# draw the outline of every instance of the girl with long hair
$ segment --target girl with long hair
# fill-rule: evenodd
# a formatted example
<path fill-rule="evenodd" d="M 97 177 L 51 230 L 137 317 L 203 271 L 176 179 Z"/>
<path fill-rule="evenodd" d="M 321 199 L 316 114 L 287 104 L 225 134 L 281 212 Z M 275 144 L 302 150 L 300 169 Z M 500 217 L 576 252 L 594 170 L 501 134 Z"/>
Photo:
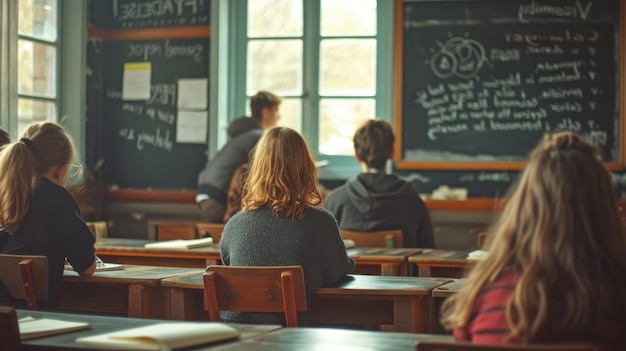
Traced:
<path fill-rule="evenodd" d="M 601 351 L 626 349 L 626 239 L 619 220 L 616 199 L 609 174 L 603 166 L 597 149 L 572 132 L 548 134 L 532 153 L 529 161 L 498 220 L 488 231 L 489 244 L 487 257 L 472 268 L 462 289 L 443 304 L 442 322 L 459 339 L 482 343 L 522 343 L 584 342 L 597 345 Z"/>
<path fill-rule="evenodd" d="M 328 212 L 320 207 L 323 198 L 317 187 L 316 168 L 305 141 L 297 131 L 283 127 L 276 127 L 266 131 L 253 151 L 242 193 L 242 211 L 236 214 L 226 223 L 220 242 L 221 255 L 223 264 L 241 266 L 266 266 L 299 265 L 303 267 L 307 296 L 319 287 L 337 282 L 354 268 L 354 261 L 348 257 L 335 218 Z M 284 324 L 284 314 L 243 313 L 223 311 L 220 316 L 226 322 Z M 307 312 L 298 316 L 300 325 L 306 324 L 309 318 Z"/>

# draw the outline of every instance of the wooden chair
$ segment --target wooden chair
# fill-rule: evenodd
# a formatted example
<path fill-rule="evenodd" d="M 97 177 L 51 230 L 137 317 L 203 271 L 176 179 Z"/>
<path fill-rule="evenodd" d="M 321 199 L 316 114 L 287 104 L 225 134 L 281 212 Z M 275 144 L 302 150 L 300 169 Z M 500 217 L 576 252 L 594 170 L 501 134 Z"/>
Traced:
<path fill-rule="evenodd" d="M 485 246 L 487 238 L 487 234 L 486 232 L 482 232 L 482 233 L 477 234 L 477 248 L 480 250 L 485 250 Z"/>
<path fill-rule="evenodd" d="M 0 306 L 0 341 L 0 351 L 13 351 L 21 349 L 21 342 L 19 329 L 16 312 L 13 308 L 5 306 Z"/>
<path fill-rule="evenodd" d="M 213 265 L 208 267 L 203 275 L 204 285 L 204 304 L 211 321 L 220 321 L 220 310 L 245 312 L 284 313 L 287 327 L 298 327 L 297 312 L 307 310 L 306 296 L 302 266 L 229 266 Z"/>
<path fill-rule="evenodd" d="M 398 230 L 385 230 L 368 232 L 348 230 L 341 230 L 341 236 L 345 239 L 354 240 L 356 247 L 376 247 L 399 248 L 403 248 L 403 235 L 401 230 L 397 229 Z"/>
<path fill-rule="evenodd" d="M 576 344 L 561 344 L 539 345 L 492 345 L 478 344 L 463 342 L 419 342 L 416 347 L 416 351 L 597 351 L 596 347 L 590 345 Z"/>
<path fill-rule="evenodd" d="M 48 260 L 46 256 L 0 254 L 0 281 L 7 291 L 10 298 L 17 299 L 26 299 L 27 307 L 35 310 L 39 308 L 38 301 L 44 301 L 48 299 Z"/>
<path fill-rule="evenodd" d="M 195 226 L 200 237 L 204 237 L 209 236 L 213 238 L 213 243 L 215 244 L 219 243 L 225 224 L 211 223 L 199 223 Z"/>
<path fill-rule="evenodd" d="M 200 220 L 184 219 L 150 219 L 147 221 L 149 237 L 150 237 L 159 241 L 181 239 L 195 239 L 199 237 L 196 229 L 196 225 Z"/>

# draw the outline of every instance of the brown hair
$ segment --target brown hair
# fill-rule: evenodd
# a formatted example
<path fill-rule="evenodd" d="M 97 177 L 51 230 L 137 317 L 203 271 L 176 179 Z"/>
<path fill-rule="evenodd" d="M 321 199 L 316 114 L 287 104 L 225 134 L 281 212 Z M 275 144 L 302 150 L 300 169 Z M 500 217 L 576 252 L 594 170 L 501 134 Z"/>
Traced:
<path fill-rule="evenodd" d="M 247 181 L 244 186 L 242 198 L 242 211 L 249 211 L 268 206 L 278 216 L 284 216 L 294 218 L 303 218 L 305 209 L 309 207 L 318 207 L 322 201 L 322 197 L 317 188 L 317 173 L 315 165 L 305 141 L 299 133 L 292 129 L 284 127 L 276 127 L 266 131 L 259 141 L 252 153 L 247 176 Z"/>
<path fill-rule="evenodd" d="M 6 145 L 0 152 L 0 198 L 0 224 L 7 232 L 12 233 L 18 230 L 29 208 L 30 194 L 37 183 L 37 178 L 53 167 L 59 165 L 64 165 L 76 162 L 77 158 L 72 140 L 61 125 L 49 122 L 44 122 L 30 125 L 20 140 Z"/>
<path fill-rule="evenodd" d="M 353 139 L 355 151 L 358 156 L 368 167 L 380 170 L 384 169 L 387 161 L 393 150 L 395 139 L 391 126 L 386 121 L 378 119 L 372 119 L 366 121 L 355 133 Z"/>
<path fill-rule="evenodd" d="M 470 322 L 475 301 L 484 289 L 502 274 L 510 271 L 521 275 L 506 306 L 505 313 L 509 331 L 506 338 L 524 343 L 549 341 L 565 332 L 596 329 L 599 321 L 616 312 L 620 315 L 626 312 L 623 297 L 626 292 L 626 240 L 618 217 L 617 204 L 609 174 L 600 162 L 598 150 L 570 131 L 546 136 L 532 153 L 529 161 L 498 220 L 488 233 L 490 239 L 489 254 L 470 271 L 467 282 L 460 292 L 444 302 L 442 323 L 448 328 L 461 328 Z"/>
<path fill-rule="evenodd" d="M 279 97 L 267 91 L 260 91 L 250 98 L 250 108 L 253 119 L 260 121 L 262 117 L 262 110 L 265 108 L 272 108 L 279 105 L 283 101 Z"/>

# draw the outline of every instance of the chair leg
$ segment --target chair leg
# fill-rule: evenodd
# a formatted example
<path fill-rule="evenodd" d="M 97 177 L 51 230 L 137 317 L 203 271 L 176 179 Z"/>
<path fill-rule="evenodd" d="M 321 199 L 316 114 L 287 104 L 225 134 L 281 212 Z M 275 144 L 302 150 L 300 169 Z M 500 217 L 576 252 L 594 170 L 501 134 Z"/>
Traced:
<path fill-rule="evenodd" d="M 282 272 L 281 275 L 282 288 L 284 308 L 285 309 L 286 327 L 297 327 L 298 325 L 297 314 L 296 310 L 295 295 L 294 289 L 293 276 L 291 272 Z"/>
<path fill-rule="evenodd" d="M 215 321 L 220 321 L 220 316 L 217 298 L 217 291 L 215 281 L 215 272 L 206 272 L 203 274 L 204 290 L 204 300 L 205 310 L 208 310 L 210 320 Z"/>
<path fill-rule="evenodd" d="M 26 299 L 27 307 L 32 310 L 38 310 L 38 304 L 36 291 L 33 279 L 33 260 L 27 259 L 22 261 L 18 264 L 22 281 L 23 286 Z"/>

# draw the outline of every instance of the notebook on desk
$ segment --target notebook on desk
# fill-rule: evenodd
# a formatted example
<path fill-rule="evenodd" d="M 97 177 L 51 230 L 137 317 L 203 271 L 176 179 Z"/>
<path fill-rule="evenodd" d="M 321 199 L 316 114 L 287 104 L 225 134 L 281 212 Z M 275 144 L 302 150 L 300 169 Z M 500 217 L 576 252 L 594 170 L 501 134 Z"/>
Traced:
<path fill-rule="evenodd" d="M 125 350 L 145 350 L 166 351 L 198 345 L 212 343 L 220 341 L 239 338 L 240 334 L 234 327 L 219 323 L 195 322 L 197 323 L 188 322 L 184 323 L 160 323 L 152 325 L 75 339 L 77 343 L 100 345 L 113 348 L 119 348 Z"/>
<path fill-rule="evenodd" d="M 213 244 L 213 237 L 204 237 L 204 238 L 185 240 L 181 239 L 173 240 L 161 241 L 150 243 L 144 245 L 145 248 L 174 249 L 188 249 L 209 246 Z"/>
<path fill-rule="evenodd" d="M 110 263 L 106 263 L 98 260 L 96 268 L 96 272 L 119 270 L 123 269 L 123 265 L 122 264 Z M 67 270 L 74 271 L 74 269 L 70 264 L 66 262 L 65 266 L 64 264 L 64 269 Z"/>
<path fill-rule="evenodd" d="M 90 328 L 90 324 L 85 322 L 74 322 L 43 318 L 25 317 L 18 320 L 21 340 L 25 340 L 45 336 L 71 332 Z"/>

